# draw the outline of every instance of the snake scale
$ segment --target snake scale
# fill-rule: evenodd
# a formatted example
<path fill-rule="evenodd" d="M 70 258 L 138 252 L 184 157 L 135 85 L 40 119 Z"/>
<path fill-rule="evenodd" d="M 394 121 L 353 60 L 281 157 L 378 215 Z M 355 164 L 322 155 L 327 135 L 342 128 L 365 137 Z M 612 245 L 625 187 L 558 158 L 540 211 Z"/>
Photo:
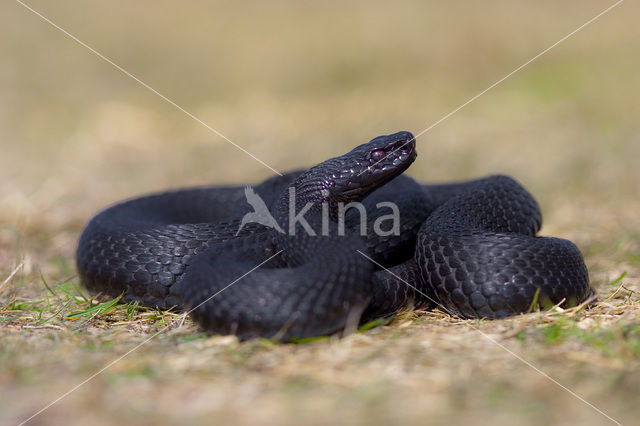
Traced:
<path fill-rule="evenodd" d="M 582 254 L 572 242 L 564 239 L 535 236 L 541 225 L 540 209 L 534 198 L 513 178 L 501 175 L 445 184 L 420 184 L 403 173 L 416 158 L 415 139 L 409 131 L 380 136 L 341 155 L 309 168 L 270 178 L 248 190 L 243 186 L 214 186 L 183 189 L 131 199 L 106 208 L 91 219 L 80 236 L 77 252 L 77 265 L 83 284 L 93 292 L 152 307 L 187 309 L 198 324 L 212 333 L 235 334 L 242 339 L 262 337 L 286 340 L 336 333 L 357 322 L 388 315 L 408 306 L 438 306 L 450 314 L 470 318 L 500 318 L 558 304 L 571 307 L 585 300 L 592 292 Z M 275 222 L 271 225 L 241 222 L 251 210 L 249 193 L 259 197 Z M 344 210 L 345 204 L 359 202 L 361 207 Z"/>

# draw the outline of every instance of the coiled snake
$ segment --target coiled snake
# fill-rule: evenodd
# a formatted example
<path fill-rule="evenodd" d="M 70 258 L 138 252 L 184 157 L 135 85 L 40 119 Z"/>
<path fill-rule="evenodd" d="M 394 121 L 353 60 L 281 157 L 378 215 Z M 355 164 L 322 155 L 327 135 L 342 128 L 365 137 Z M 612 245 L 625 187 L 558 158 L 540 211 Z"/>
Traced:
<path fill-rule="evenodd" d="M 562 302 L 568 307 L 584 301 L 591 292 L 584 260 L 575 244 L 563 239 L 535 236 L 542 223 L 537 201 L 518 183 L 508 176 L 491 176 L 471 181 L 425 186 L 402 174 L 417 157 L 413 134 L 401 132 L 376 138 L 348 152 L 303 171 L 295 171 L 266 180 L 249 190 L 241 186 L 216 186 L 178 190 L 128 200 L 105 209 L 92 218 L 80 236 L 76 261 L 83 284 L 94 292 L 153 307 L 187 309 L 203 328 L 218 333 L 233 333 L 244 339 L 259 336 L 284 340 L 336 333 L 355 321 L 391 314 L 408 305 L 439 305 L 451 314 L 467 317 L 499 318 L 529 311 L 534 303 L 544 308 Z M 241 218 L 252 211 L 244 194 L 258 196 L 275 222 L 249 223 Z M 346 203 L 361 202 L 361 207 L 345 210 Z"/>

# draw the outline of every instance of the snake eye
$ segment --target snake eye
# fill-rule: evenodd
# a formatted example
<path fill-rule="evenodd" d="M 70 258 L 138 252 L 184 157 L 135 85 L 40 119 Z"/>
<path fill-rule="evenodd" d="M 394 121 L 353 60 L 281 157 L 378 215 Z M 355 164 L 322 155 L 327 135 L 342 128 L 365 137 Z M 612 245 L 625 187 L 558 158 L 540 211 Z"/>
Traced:
<path fill-rule="evenodd" d="M 384 150 L 380 149 L 378 149 L 371 152 L 371 159 L 375 161 L 379 161 L 383 159 L 384 158 L 386 154 Z"/>

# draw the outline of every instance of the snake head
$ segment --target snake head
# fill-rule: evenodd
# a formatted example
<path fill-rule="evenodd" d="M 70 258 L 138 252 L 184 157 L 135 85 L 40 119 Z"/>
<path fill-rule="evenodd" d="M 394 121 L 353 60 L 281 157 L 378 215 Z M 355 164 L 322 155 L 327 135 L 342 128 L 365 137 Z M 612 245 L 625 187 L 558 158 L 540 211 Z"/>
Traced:
<path fill-rule="evenodd" d="M 323 163 L 326 171 L 330 171 L 326 179 L 327 188 L 334 201 L 348 202 L 360 200 L 377 188 L 404 172 L 413 162 L 417 155 L 415 148 L 415 139 L 412 133 L 405 131 L 392 134 L 379 136 L 366 143 L 358 146 L 345 155 L 328 160 Z"/>
<path fill-rule="evenodd" d="M 300 175 L 291 185 L 295 190 L 295 203 L 297 211 L 308 203 L 313 203 L 312 211 L 319 211 L 321 205 L 326 202 L 329 206 L 330 213 L 333 217 L 339 203 L 359 202 L 370 193 L 395 177 L 403 173 L 416 158 L 415 143 L 415 138 L 410 132 L 403 131 L 394 134 L 379 136 L 364 144 L 360 145 L 343 155 L 329 159 L 309 169 Z M 286 217 L 289 211 L 289 188 L 286 189 L 276 204 L 277 216 Z"/>

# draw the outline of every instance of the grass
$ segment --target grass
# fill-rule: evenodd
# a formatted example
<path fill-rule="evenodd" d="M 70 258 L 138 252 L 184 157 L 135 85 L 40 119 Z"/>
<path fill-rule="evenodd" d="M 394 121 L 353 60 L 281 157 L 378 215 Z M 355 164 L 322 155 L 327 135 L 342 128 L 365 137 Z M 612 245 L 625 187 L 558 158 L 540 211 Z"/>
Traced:
<path fill-rule="evenodd" d="M 249 404 L 255 397 L 239 396 L 237 386 L 256 386 L 269 394 L 273 404 L 301 404 L 300 410 L 310 409 L 309 399 L 330 395 L 331 405 L 346 397 L 352 403 L 348 408 L 368 419 L 367 408 L 378 404 L 386 406 L 387 416 L 395 412 L 391 405 L 407 398 L 423 405 L 430 398 L 449 400 L 450 409 L 464 409 L 464 419 L 472 412 L 493 409 L 512 414 L 510 418 L 560 420 L 549 414 L 540 414 L 553 408 L 560 400 L 575 407 L 587 421 L 600 420 L 551 384 L 541 383 L 534 373 L 474 330 L 478 329 L 566 384 L 578 386 L 617 407 L 606 394 L 612 392 L 633 392 L 636 386 L 626 376 L 636 376 L 640 357 L 640 299 L 638 291 L 621 276 L 600 286 L 602 301 L 593 306 L 537 312 L 500 321 L 460 320 L 439 311 L 408 311 L 386 321 L 378 320 L 362 325 L 356 334 L 345 337 L 318 337 L 284 345 L 261 339 L 241 343 L 231 336 L 210 336 L 199 331 L 188 319 L 182 324 L 182 315 L 113 301 L 99 302 L 85 295 L 72 279 L 52 284 L 40 279 L 41 294 L 39 298 L 19 298 L 17 290 L 0 311 L 5 329 L 5 348 L 0 359 L 5 367 L 4 378 L 27 388 L 34 387 L 59 390 L 74 385 L 138 345 L 143 345 L 94 379 L 99 384 L 85 385 L 98 399 L 142 382 L 153 387 L 169 384 L 180 389 L 197 389 L 209 392 L 225 383 L 235 389 L 233 395 Z M 137 419 L 134 413 L 110 412 L 98 401 L 70 395 L 71 404 L 94 404 L 111 419 Z M 201 422 L 212 412 L 206 406 L 188 415 L 190 420 Z M 437 384 L 437 392 L 432 390 L 423 395 L 422 383 Z M 137 401 L 134 412 L 157 406 Z M 63 378 L 52 372 L 52 367 L 63 363 Z M 216 409 L 213 418 L 224 420 L 229 413 Z M 278 412 L 278 421 L 290 418 L 291 411 Z M 479 395 L 469 395 L 464 386 L 477 387 Z M 581 382 L 597 373 L 598 379 L 587 386 Z M 14 283 L 29 283 L 30 277 L 22 274 Z M 540 388 L 554 395 L 553 399 L 540 394 Z M 251 374 L 256 375 L 258 384 L 249 385 Z M 174 391 L 175 398 L 185 403 L 185 397 Z M 389 394 L 389 385 L 403 396 Z M 252 418 L 239 407 L 243 420 Z M 46 359 L 44 354 L 53 354 L 56 362 Z M 429 417 L 439 419 L 437 408 Z M 68 361 L 80 361 L 80 366 Z M 520 398 L 514 392 L 524 392 Z"/>
<path fill-rule="evenodd" d="M 460 179 L 502 172 L 516 176 L 540 201 L 544 216 L 543 234 L 572 239 L 583 251 L 598 300 L 590 306 L 542 311 L 497 321 L 461 320 L 440 311 L 406 311 L 388 320 L 369 322 L 347 337 L 329 336 L 284 344 L 258 339 L 240 343 L 234 336 L 207 335 L 181 314 L 93 298 L 79 283 L 73 262 L 77 236 L 90 216 L 105 205 L 130 196 L 166 188 L 220 182 L 253 182 L 272 173 L 17 5 L 1 5 L 0 35 L 9 42 L 0 44 L 0 82 L 0 242 L 0 424 L 16 424 L 122 356 L 126 356 L 32 420 L 34 424 L 255 424 L 478 424 L 605 424 L 609 420 L 512 355 L 511 351 L 620 422 L 635 423 L 640 413 L 640 245 L 637 188 L 640 179 L 637 113 L 638 61 L 637 5 L 626 2 L 420 137 L 412 176 L 427 181 Z M 599 1 L 528 4 L 498 1 L 480 5 L 410 1 L 395 3 L 302 4 L 290 1 L 243 4 L 194 2 L 182 7 L 169 2 L 141 7 L 122 2 L 80 8 L 74 0 L 32 6 L 275 168 L 284 170 L 316 163 L 379 134 L 405 129 L 419 132 L 608 6 Z"/>

